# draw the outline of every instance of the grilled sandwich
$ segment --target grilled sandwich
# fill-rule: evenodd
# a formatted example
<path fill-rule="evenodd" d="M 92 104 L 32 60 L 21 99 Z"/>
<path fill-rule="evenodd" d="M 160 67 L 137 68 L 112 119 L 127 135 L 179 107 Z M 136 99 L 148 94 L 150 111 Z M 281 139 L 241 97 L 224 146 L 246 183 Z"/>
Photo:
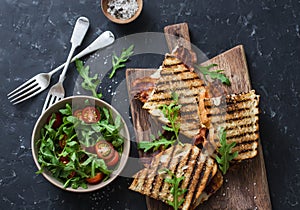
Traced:
<path fill-rule="evenodd" d="M 223 176 L 220 170 L 218 170 L 216 174 L 213 177 L 209 183 L 201 194 L 199 198 L 198 199 L 194 201 L 192 208 L 193 209 L 195 209 L 198 205 L 203 203 L 208 200 L 211 196 L 219 190 L 223 184 Z"/>
<path fill-rule="evenodd" d="M 200 119 L 198 107 L 198 97 L 204 97 L 206 91 L 204 83 L 195 72 L 191 71 L 186 65 L 173 55 L 167 54 L 164 61 L 162 66 L 155 74 L 158 79 L 153 90 L 149 95 L 146 101 L 143 106 L 143 108 L 148 110 L 151 115 L 156 117 L 165 124 L 169 123 L 165 117 L 159 107 L 163 104 L 169 105 L 172 101 L 172 93 L 176 93 L 178 96 L 178 105 L 181 105 L 180 116 L 180 132 L 190 138 L 192 138 L 198 134 L 203 124 Z"/>
<path fill-rule="evenodd" d="M 137 99 L 144 103 L 148 100 L 149 96 L 152 92 L 158 79 L 157 78 L 149 77 L 142 77 L 144 78 L 136 79 L 132 84 L 131 95 L 132 95 Z"/>
<path fill-rule="evenodd" d="M 191 71 L 187 66 L 174 56 L 167 54 L 162 66 L 155 74 L 155 84 L 152 88 L 152 90 L 143 106 L 143 108 L 148 110 L 151 115 L 158 118 L 162 123 L 166 124 L 170 123 L 164 115 L 159 107 L 163 104 L 169 105 L 172 101 L 172 93 L 174 92 L 179 96 L 178 103 L 181 107 L 179 120 L 180 126 L 180 133 L 192 139 L 200 135 L 203 128 L 209 129 L 209 142 L 206 142 L 206 146 L 212 151 L 216 150 L 220 147 L 218 131 L 218 128 L 224 127 L 227 133 L 227 138 L 228 142 L 236 142 L 236 145 L 232 152 L 238 151 L 239 155 L 234 160 L 240 160 L 252 158 L 257 154 L 259 131 L 258 118 L 259 110 L 258 106 L 259 102 L 259 96 L 255 94 L 254 90 L 247 93 L 235 94 L 217 97 L 208 97 L 208 88 L 195 72 Z"/>
<path fill-rule="evenodd" d="M 203 200 L 200 195 L 204 192 L 206 187 L 215 175 L 217 172 L 217 165 L 214 159 L 209 156 L 208 154 L 197 147 L 190 144 L 184 144 L 183 146 L 179 145 L 173 146 L 166 150 L 161 152 L 153 158 L 152 162 L 148 167 L 143 169 L 136 174 L 134 180 L 129 188 L 132 190 L 167 203 L 174 200 L 171 190 L 172 185 L 164 180 L 171 177 L 168 175 L 158 173 L 162 169 L 169 169 L 172 173 L 178 177 L 184 176 L 184 178 L 178 187 L 187 191 L 177 199 L 179 200 L 184 199 L 184 201 L 180 207 L 180 209 L 188 210 L 196 207 Z"/>
<path fill-rule="evenodd" d="M 166 203 L 173 200 L 170 183 L 165 181 L 166 177 L 158 173 L 160 169 L 167 168 L 178 177 L 185 176 L 179 187 L 188 190 L 179 199 L 184 198 L 184 202 L 179 209 L 194 209 L 206 200 L 222 186 L 223 182 L 223 177 L 221 172 L 217 168 L 217 164 L 213 157 L 217 154 L 220 147 L 219 128 L 224 127 L 227 134 L 226 139 L 227 143 L 236 142 L 235 146 L 231 152 L 238 151 L 238 156 L 233 160 L 238 161 L 255 157 L 257 154 L 259 134 L 259 127 L 258 123 L 259 119 L 259 95 L 256 95 L 254 90 L 247 93 L 234 94 L 222 96 L 218 91 L 213 90 L 212 86 L 206 86 L 196 73 L 183 63 L 176 56 L 167 54 L 162 66 L 150 77 L 137 82 L 137 93 L 143 86 L 139 99 L 144 103 L 143 108 L 147 110 L 153 116 L 157 118 L 163 123 L 168 125 L 170 123 L 159 108 L 164 104 L 169 105 L 173 100 L 172 96 L 175 92 L 178 96 L 178 103 L 181 107 L 178 122 L 180 125 L 180 133 L 200 144 L 200 148 L 190 144 L 185 144 L 184 146 L 176 145 L 159 153 L 153 157 L 150 164 L 134 176 L 134 180 L 129 188 L 142 194 L 162 201 Z M 221 95 L 220 97 L 215 97 L 216 95 Z"/>
<path fill-rule="evenodd" d="M 233 148 L 232 152 L 238 151 L 238 156 L 234 159 L 240 162 L 240 160 L 252 158 L 257 155 L 259 132 L 259 95 L 256 95 L 254 90 L 247 93 L 234 94 L 223 97 L 200 99 L 199 105 L 202 112 L 201 118 L 209 132 L 208 140 L 206 147 L 216 151 L 220 146 L 219 135 L 218 131 L 220 127 L 224 128 L 227 134 L 226 139 L 228 143 L 236 142 L 236 146 Z"/>

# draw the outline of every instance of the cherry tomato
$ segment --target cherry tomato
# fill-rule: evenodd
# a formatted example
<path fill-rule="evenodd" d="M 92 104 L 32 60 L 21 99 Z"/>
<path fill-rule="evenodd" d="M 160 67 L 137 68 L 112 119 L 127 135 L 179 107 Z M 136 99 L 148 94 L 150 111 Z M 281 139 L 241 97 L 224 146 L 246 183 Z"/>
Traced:
<path fill-rule="evenodd" d="M 96 142 L 95 149 L 97 154 L 99 158 L 106 160 L 108 160 L 112 158 L 114 154 L 114 149 L 112 145 L 104 140 L 103 140 Z"/>
<path fill-rule="evenodd" d="M 76 110 L 73 114 L 73 116 L 77 117 L 78 119 L 82 120 L 82 109 L 80 109 Z"/>
<path fill-rule="evenodd" d="M 119 153 L 116 151 L 114 151 L 114 156 L 110 159 L 106 161 L 106 165 L 109 167 L 115 166 L 118 162 L 119 160 Z"/>
<path fill-rule="evenodd" d="M 96 184 L 100 182 L 104 177 L 104 174 L 100 172 L 98 173 L 96 173 L 96 175 L 94 177 L 86 178 L 86 181 L 90 184 Z"/>
<path fill-rule="evenodd" d="M 59 161 L 63 163 L 64 164 L 66 164 L 70 162 L 68 158 L 67 157 L 63 157 L 63 156 L 59 158 Z"/>
<path fill-rule="evenodd" d="M 54 113 L 55 115 L 55 120 L 52 126 L 53 129 L 57 129 L 62 123 L 62 115 L 59 113 Z M 49 123 L 52 117 L 52 113 L 47 119 L 47 123 Z"/>
<path fill-rule="evenodd" d="M 98 109 L 94 107 L 90 106 L 86 107 L 82 110 L 82 120 L 86 123 L 95 123 L 99 121 L 100 119 L 100 113 Z"/>

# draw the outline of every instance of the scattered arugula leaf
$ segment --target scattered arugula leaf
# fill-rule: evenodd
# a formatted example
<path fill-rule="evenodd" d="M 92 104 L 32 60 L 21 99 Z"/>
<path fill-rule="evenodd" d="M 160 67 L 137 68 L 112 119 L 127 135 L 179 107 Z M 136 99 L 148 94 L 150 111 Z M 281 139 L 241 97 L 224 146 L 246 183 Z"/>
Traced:
<path fill-rule="evenodd" d="M 183 198 L 179 200 L 179 197 L 184 194 L 187 190 L 188 189 L 183 189 L 179 187 L 180 184 L 182 180 L 186 179 L 185 178 L 184 176 L 178 177 L 171 171 L 169 169 L 165 168 L 163 169 L 161 169 L 157 172 L 160 174 L 166 174 L 170 177 L 165 177 L 165 182 L 166 182 L 172 185 L 171 186 L 170 192 L 173 196 L 173 199 L 171 200 L 167 200 L 168 204 L 174 208 L 174 210 L 178 210 L 180 206 L 181 206 L 185 199 Z"/>
<path fill-rule="evenodd" d="M 133 56 L 134 50 L 133 52 L 134 45 L 132 45 L 128 48 L 123 50 L 121 53 L 120 57 L 116 57 L 118 56 L 114 53 L 113 52 L 112 61 L 113 68 L 111 74 L 110 73 L 109 78 L 112 78 L 117 70 L 120 68 L 126 67 L 124 63 L 127 62 L 127 61 L 132 54 Z"/>
<path fill-rule="evenodd" d="M 235 147 L 236 143 L 237 142 L 233 142 L 229 144 L 227 144 L 226 139 L 226 132 L 224 128 L 222 127 L 221 127 L 219 132 L 221 133 L 219 135 L 221 147 L 218 150 L 220 157 L 217 154 L 216 159 L 216 160 L 219 165 L 219 167 L 223 174 L 225 175 L 227 171 L 229 168 L 230 161 L 237 157 L 238 153 L 237 151 L 233 153 L 230 151 Z"/>
<path fill-rule="evenodd" d="M 151 135 L 151 137 L 152 141 L 142 141 L 138 143 L 138 149 L 143 149 L 144 152 L 146 152 L 152 149 L 154 149 L 151 151 L 156 151 L 161 147 L 166 148 L 170 145 L 172 145 L 177 141 L 175 140 L 170 140 L 166 138 L 159 132 L 159 136 L 157 140 L 154 135 Z"/>
<path fill-rule="evenodd" d="M 83 89 L 87 90 L 92 92 L 93 96 L 97 98 L 101 98 L 102 96 L 102 94 L 101 93 L 97 93 L 97 89 L 100 83 L 100 81 L 98 78 L 98 74 L 96 74 L 92 77 L 89 77 L 89 66 L 84 67 L 83 63 L 82 61 L 77 59 L 75 62 L 76 63 L 76 67 L 80 75 L 83 79 L 83 81 L 81 85 Z"/>
<path fill-rule="evenodd" d="M 203 74 L 205 79 L 207 79 L 206 76 L 209 75 L 211 79 L 216 79 L 220 80 L 223 84 L 225 84 L 229 86 L 231 85 L 231 83 L 227 76 L 224 73 L 223 74 L 224 70 L 220 70 L 210 71 L 211 68 L 218 66 L 217 64 L 211 64 L 207 66 L 205 66 L 195 65 L 198 70 Z"/>

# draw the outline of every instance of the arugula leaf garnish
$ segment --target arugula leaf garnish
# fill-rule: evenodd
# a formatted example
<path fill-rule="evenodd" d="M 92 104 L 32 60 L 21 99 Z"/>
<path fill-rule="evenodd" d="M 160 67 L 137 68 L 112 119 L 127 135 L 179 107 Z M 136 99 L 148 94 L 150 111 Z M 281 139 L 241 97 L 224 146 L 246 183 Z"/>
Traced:
<path fill-rule="evenodd" d="M 117 57 L 117 56 L 114 52 L 112 58 L 112 62 L 113 68 L 111 74 L 110 73 L 109 78 L 112 78 L 117 70 L 126 66 L 125 65 L 124 63 L 127 62 L 127 61 L 132 54 L 133 56 L 134 50 L 133 52 L 134 45 L 130 45 L 129 48 L 123 50 L 121 53 L 120 57 Z"/>
<path fill-rule="evenodd" d="M 170 140 L 166 138 L 159 132 L 159 136 L 157 140 L 154 135 L 151 135 L 151 137 L 152 141 L 142 141 L 138 143 L 138 149 L 143 149 L 145 153 L 146 152 L 152 149 L 154 149 L 151 151 L 156 151 L 161 147 L 166 148 L 170 145 L 172 145 L 177 141 L 175 140 Z"/>
<path fill-rule="evenodd" d="M 83 89 L 87 90 L 92 92 L 93 96 L 97 98 L 101 98 L 102 96 L 102 94 L 101 93 L 97 93 L 97 89 L 100 83 L 100 81 L 98 78 L 98 74 L 96 74 L 92 77 L 89 76 L 89 70 L 90 70 L 89 66 L 84 67 L 83 63 L 82 61 L 77 59 L 75 62 L 76 63 L 76 67 L 80 75 L 83 79 L 83 81 L 81 85 Z"/>
<path fill-rule="evenodd" d="M 183 176 L 177 177 L 173 172 L 168 169 L 164 168 L 165 169 L 161 169 L 157 172 L 160 174 L 167 174 L 168 176 L 169 177 L 165 177 L 165 182 L 166 182 L 172 185 L 171 186 L 170 192 L 173 196 L 173 199 L 167 201 L 169 205 L 173 207 L 174 209 L 175 210 L 179 210 L 177 209 L 181 206 L 185 199 L 183 198 L 179 200 L 179 197 L 184 194 L 187 190 L 188 189 L 183 189 L 179 187 L 180 183 L 186 178 Z"/>
<path fill-rule="evenodd" d="M 163 125 L 162 127 L 165 131 L 170 132 L 174 134 L 170 139 L 168 139 L 161 134 L 159 131 L 157 140 L 153 135 L 150 136 L 152 140 L 153 141 L 142 141 L 138 143 L 138 149 L 143 149 L 145 153 L 151 149 L 155 151 L 159 149 L 161 146 L 164 150 L 165 149 L 169 146 L 174 144 L 176 141 L 181 145 L 183 145 L 179 138 L 180 122 L 178 122 L 178 119 L 180 112 L 181 105 L 178 105 L 178 95 L 174 92 L 173 91 L 172 96 L 173 101 L 168 105 L 162 105 L 158 108 L 163 112 L 164 116 L 169 120 L 170 125 Z"/>
<path fill-rule="evenodd" d="M 238 151 L 236 151 L 233 153 L 230 151 L 235 147 L 236 143 L 237 142 L 233 142 L 229 144 L 226 141 L 226 132 L 224 128 L 222 127 L 221 127 L 219 132 L 221 133 L 219 135 L 221 147 L 218 149 L 219 155 L 216 156 L 216 160 L 219 165 L 219 167 L 223 174 L 225 175 L 227 171 L 229 168 L 230 161 L 237 157 L 238 155 Z"/>
<path fill-rule="evenodd" d="M 195 65 L 198 70 L 203 74 L 205 79 L 207 80 L 207 75 L 210 76 L 211 79 L 216 79 L 220 80 L 223 84 L 225 84 L 229 86 L 231 85 L 231 83 L 227 76 L 223 73 L 224 71 L 225 70 L 220 70 L 210 71 L 211 68 L 218 66 L 217 64 L 211 64 L 207 66 L 205 66 Z"/>
<path fill-rule="evenodd" d="M 164 130 L 171 132 L 174 132 L 176 139 L 178 142 L 178 143 L 182 144 L 179 139 L 178 137 L 179 135 L 180 124 L 178 121 L 178 119 L 180 112 L 181 105 L 178 105 L 178 93 L 177 95 L 174 91 L 172 94 L 172 97 L 173 101 L 168 105 L 162 105 L 159 107 L 162 111 L 164 115 L 168 120 L 170 122 L 170 126 L 162 126 Z"/>

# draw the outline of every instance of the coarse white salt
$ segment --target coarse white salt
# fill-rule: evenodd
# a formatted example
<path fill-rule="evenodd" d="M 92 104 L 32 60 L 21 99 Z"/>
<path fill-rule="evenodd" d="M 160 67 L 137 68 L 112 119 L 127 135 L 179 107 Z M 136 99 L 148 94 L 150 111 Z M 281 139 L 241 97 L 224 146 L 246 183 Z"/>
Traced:
<path fill-rule="evenodd" d="M 114 17 L 119 19 L 126 20 L 132 17 L 136 13 L 138 9 L 138 5 L 136 0 L 110 0 L 108 3 L 108 7 L 107 12 Z"/>

